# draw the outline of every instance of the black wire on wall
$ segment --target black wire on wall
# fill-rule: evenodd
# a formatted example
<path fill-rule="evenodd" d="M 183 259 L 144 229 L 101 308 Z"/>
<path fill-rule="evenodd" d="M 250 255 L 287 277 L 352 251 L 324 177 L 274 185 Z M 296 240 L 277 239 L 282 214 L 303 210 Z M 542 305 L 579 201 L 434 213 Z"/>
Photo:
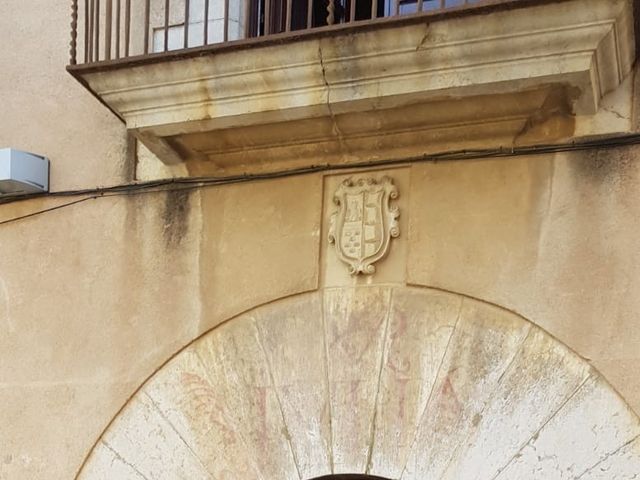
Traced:
<path fill-rule="evenodd" d="M 376 167 L 388 167 L 416 163 L 454 161 L 526 156 L 616 148 L 640 144 L 640 134 L 629 134 L 618 136 L 600 138 L 578 142 L 505 148 L 466 150 L 461 150 L 407 157 L 342 164 L 323 164 L 256 174 L 245 174 L 217 177 L 193 177 L 175 178 L 98 188 L 60 191 L 47 193 L 0 197 L 0 205 L 36 198 L 67 197 L 84 197 L 79 199 L 5 220 L 0 222 L 3 225 L 57 210 L 87 201 L 107 197 L 133 195 L 180 190 L 188 190 L 255 181 L 291 177 L 329 171 L 354 170 Z"/>

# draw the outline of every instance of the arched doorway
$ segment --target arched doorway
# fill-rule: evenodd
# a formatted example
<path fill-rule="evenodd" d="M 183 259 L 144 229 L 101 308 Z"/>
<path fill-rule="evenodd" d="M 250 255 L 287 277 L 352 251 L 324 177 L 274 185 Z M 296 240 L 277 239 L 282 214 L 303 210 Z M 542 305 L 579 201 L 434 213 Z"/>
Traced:
<path fill-rule="evenodd" d="M 272 480 L 337 479 L 329 475 L 359 474 L 392 479 L 496 480 L 627 479 L 640 470 L 640 422 L 624 402 L 588 363 L 542 330 L 515 314 L 467 297 L 429 289 L 402 287 L 333 288 L 288 298 L 252 310 L 203 335 L 175 356 L 142 386 L 101 437 L 79 475 L 79 479 L 173 479 Z"/>

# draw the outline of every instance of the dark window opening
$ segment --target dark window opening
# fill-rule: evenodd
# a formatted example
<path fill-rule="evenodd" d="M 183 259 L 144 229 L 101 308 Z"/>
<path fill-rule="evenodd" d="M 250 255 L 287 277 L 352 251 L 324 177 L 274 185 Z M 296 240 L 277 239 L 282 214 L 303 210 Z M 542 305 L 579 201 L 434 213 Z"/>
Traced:
<path fill-rule="evenodd" d="M 252 0 L 250 4 L 249 21 L 249 37 L 285 32 L 287 19 L 287 0 Z M 394 0 L 377 0 L 376 12 L 372 12 L 373 2 L 375 0 L 335 0 L 334 23 L 337 24 L 351 21 L 351 2 L 355 1 L 355 11 L 354 17 L 356 21 L 389 16 Z M 292 0 L 291 9 L 291 31 L 303 30 L 309 28 L 321 27 L 328 25 L 327 21 L 329 0 L 312 0 L 311 25 L 307 27 L 309 0 Z"/>

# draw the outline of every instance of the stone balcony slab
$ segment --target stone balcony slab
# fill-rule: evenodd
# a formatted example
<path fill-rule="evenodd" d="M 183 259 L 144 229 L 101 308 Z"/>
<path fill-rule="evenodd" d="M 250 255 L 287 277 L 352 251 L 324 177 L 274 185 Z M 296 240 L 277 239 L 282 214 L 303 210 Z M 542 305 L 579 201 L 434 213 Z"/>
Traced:
<path fill-rule="evenodd" d="M 318 35 L 230 49 L 214 48 L 197 56 L 172 57 L 166 61 L 138 64 L 118 64 L 100 69 L 75 66 L 71 71 L 126 122 L 128 128 L 164 163 L 185 163 L 192 174 L 268 169 L 281 164 L 324 162 L 344 162 L 417 154 L 449 147 L 510 146 L 524 141 L 531 142 L 571 138 L 576 135 L 576 119 L 597 115 L 603 97 L 617 89 L 630 74 L 635 56 L 632 4 L 626 0 L 570 0 L 474 15 L 431 19 L 427 16 L 388 22 L 361 30 L 328 31 Z"/>

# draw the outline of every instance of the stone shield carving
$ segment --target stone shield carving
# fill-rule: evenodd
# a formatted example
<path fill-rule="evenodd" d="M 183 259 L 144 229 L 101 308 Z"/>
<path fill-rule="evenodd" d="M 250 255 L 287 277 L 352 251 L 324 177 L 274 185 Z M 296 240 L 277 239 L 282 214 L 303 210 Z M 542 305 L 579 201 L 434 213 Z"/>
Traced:
<path fill-rule="evenodd" d="M 400 214 L 398 207 L 391 205 L 391 201 L 398 197 L 398 190 L 391 178 L 385 176 L 378 181 L 372 178 L 354 180 L 350 178 L 344 181 L 335 192 L 333 199 L 338 208 L 331 216 L 329 236 L 329 242 L 334 244 L 338 257 L 349 266 L 349 270 L 352 275 L 365 274 L 373 274 L 376 270 L 374 264 L 385 256 L 388 252 L 391 239 L 399 236 L 400 232 L 397 220 Z"/>

